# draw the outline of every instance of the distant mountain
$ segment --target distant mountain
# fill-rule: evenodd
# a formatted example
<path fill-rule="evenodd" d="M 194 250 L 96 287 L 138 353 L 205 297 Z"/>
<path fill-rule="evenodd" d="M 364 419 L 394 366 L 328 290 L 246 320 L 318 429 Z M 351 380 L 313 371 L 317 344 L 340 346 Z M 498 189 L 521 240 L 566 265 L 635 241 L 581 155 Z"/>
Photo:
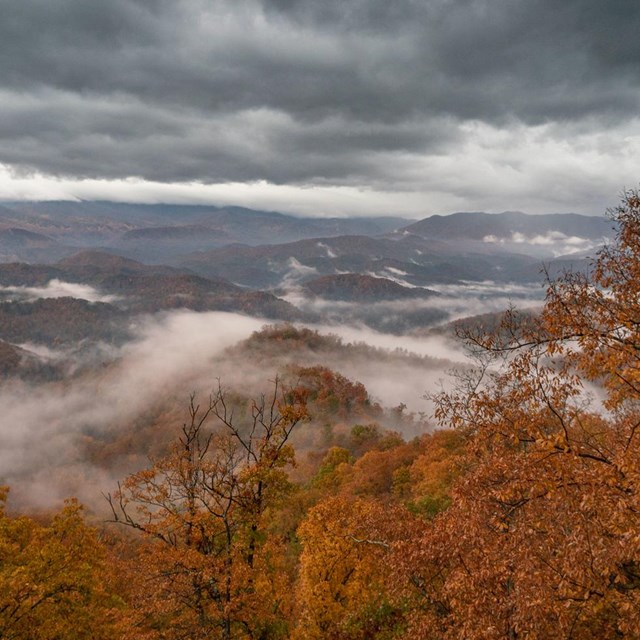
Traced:
<path fill-rule="evenodd" d="M 413 234 L 425 238 L 452 241 L 468 241 L 485 244 L 489 247 L 530 254 L 554 256 L 589 250 L 602 244 L 604 240 L 613 237 L 615 230 L 611 221 L 603 217 L 586 216 L 572 213 L 562 214 L 529 215 L 519 212 L 507 212 L 496 214 L 489 214 L 481 212 L 460 212 L 444 216 L 434 215 L 400 229 L 397 234 Z"/>
<path fill-rule="evenodd" d="M 439 295 L 434 291 L 419 287 L 406 287 L 386 278 L 351 273 L 325 276 L 305 282 L 302 286 L 303 291 L 309 295 L 331 300 L 358 302 L 373 302 L 394 300 L 423 299 Z"/>
<path fill-rule="evenodd" d="M 92 285 L 102 292 L 118 296 L 120 300 L 117 305 L 133 310 L 150 312 L 164 309 L 187 308 L 199 311 L 215 310 L 234 311 L 280 320 L 299 320 L 303 316 L 293 306 L 269 293 L 247 290 L 219 277 L 204 277 L 185 270 L 161 265 L 148 265 L 125 258 L 97 251 L 85 251 L 59 262 L 57 266 L 62 270 L 62 277 L 70 277 L 74 281 Z"/>
<path fill-rule="evenodd" d="M 46 343 L 69 342 L 74 338 L 81 340 L 82 331 L 93 339 L 119 340 L 127 334 L 127 320 L 134 314 L 181 308 L 203 311 L 228 311 L 277 320 L 295 321 L 304 319 L 306 315 L 289 303 L 267 292 L 250 291 L 219 278 L 206 278 L 190 272 L 170 267 L 150 265 L 98 251 L 83 251 L 52 266 L 15 263 L 0 264 L 0 285 L 4 288 L 0 293 L 0 322 L 0 338 L 10 342 L 26 341 L 29 334 Z M 82 299 L 83 291 L 76 293 L 73 285 L 90 285 L 97 294 L 92 298 L 107 300 L 109 304 L 93 302 Z M 45 297 L 50 295 L 46 288 L 53 280 L 57 287 L 70 282 L 68 297 Z M 91 331 L 92 322 L 97 328 Z M 76 324 L 81 328 L 75 331 Z"/>
<path fill-rule="evenodd" d="M 194 240 L 201 241 L 205 238 L 219 241 L 222 239 L 220 231 L 209 228 L 203 225 L 181 225 L 179 226 L 171 226 L 151 227 L 131 230 L 125 233 L 121 238 L 121 242 L 135 242 L 139 241 L 150 242 L 157 242 Z"/>
<path fill-rule="evenodd" d="M 52 256 L 58 258 L 66 253 L 66 248 L 60 243 L 46 235 L 22 228 L 9 226 L 4 228 L 0 225 L 0 262 L 4 262 L 22 259 L 35 260 L 42 258 L 48 258 Z"/>
<path fill-rule="evenodd" d="M 100 247 L 113 250 L 133 258 L 160 263 L 178 255 L 238 243 L 253 245 L 268 243 L 282 243 L 308 238 L 349 234 L 370 235 L 384 234 L 407 224 L 407 219 L 393 217 L 373 218 L 303 218 L 277 212 L 254 210 L 241 207 L 223 207 L 192 205 L 147 205 L 109 202 L 14 202 L 0 207 L 0 227 L 18 227 L 30 232 L 42 234 L 61 245 L 55 254 L 51 248 L 52 261 L 81 248 Z M 28 260 L 26 253 L 7 254 L 7 259 Z M 47 254 L 42 253 L 42 260 L 47 260 Z"/>
<path fill-rule="evenodd" d="M 9 286 L 32 287 L 42 286 L 51 280 L 58 278 L 62 278 L 64 274 L 63 270 L 50 265 L 34 265 L 26 263 L 15 262 L 9 263 L 0 263 L 0 286 L 11 287 Z"/>
<path fill-rule="evenodd" d="M 0 212 L 0 226 L 14 226 L 45 235 L 65 245 L 85 247 L 107 244 L 128 230 L 135 228 L 141 223 L 132 223 L 125 216 L 117 215 L 122 205 L 106 206 L 99 203 L 75 202 L 16 202 L 14 203 L 5 203 Z M 150 219 L 146 224 L 152 224 Z"/>
<path fill-rule="evenodd" d="M 129 231 L 111 245 L 116 249 L 146 260 L 162 262 L 182 254 L 240 243 L 252 246 L 276 243 L 282 243 L 320 237 L 333 237 L 352 234 L 372 236 L 380 235 L 400 226 L 407 221 L 397 218 L 331 219 L 311 218 L 298 218 L 275 212 L 256 211 L 237 207 L 228 207 L 197 216 L 197 224 L 190 224 L 142 228 Z"/>
<path fill-rule="evenodd" d="M 141 262 L 115 254 L 110 253 L 98 250 L 86 250 L 75 253 L 68 257 L 58 261 L 57 266 L 64 270 L 74 270 L 72 269 L 99 271 L 116 271 L 122 273 L 130 272 L 134 273 L 143 271 L 147 271 L 149 267 Z M 174 271 L 174 269 L 166 268 L 170 271 Z"/>
<path fill-rule="evenodd" d="M 434 216 L 412 223 L 399 217 L 353 218 L 298 217 L 272 211 L 254 210 L 235 206 L 219 207 L 204 205 L 147 205 L 96 201 L 92 202 L 28 202 L 6 203 L 0 208 L 0 261 L 54 262 L 81 249 L 99 248 L 148 263 L 183 265 L 191 259 L 184 256 L 235 245 L 258 247 L 288 244 L 302 241 L 349 237 L 346 241 L 354 251 L 361 251 L 366 243 L 356 238 L 397 241 L 404 239 L 403 249 L 424 251 L 423 243 L 430 242 L 429 252 L 436 256 L 472 254 L 476 256 L 508 253 L 547 258 L 593 250 L 614 233 L 608 219 L 571 214 L 528 215 L 518 212 L 491 214 L 479 212 L 462 212 L 444 216 Z M 269 276 L 261 280 L 255 273 L 229 279 L 253 286 L 272 286 L 274 279 Z M 368 256 L 412 262 L 413 256 L 386 250 Z M 449 245 L 446 252 L 436 250 L 438 241 Z M 415 248 L 407 243 L 413 236 Z M 344 271 L 361 269 L 346 266 Z"/>
<path fill-rule="evenodd" d="M 280 243 L 308 238 L 357 234 L 362 235 L 379 235 L 403 226 L 407 221 L 400 218 L 319 218 L 315 217 L 303 218 L 275 212 L 258 211 L 237 207 L 225 207 L 198 218 L 199 224 L 224 233 L 235 241 L 250 244 Z"/>
<path fill-rule="evenodd" d="M 126 255 L 133 256 L 147 262 L 164 263 L 176 257 L 192 252 L 221 246 L 237 241 L 237 236 L 224 229 L 214 229 L 197 224 L 140 228 L 129 231 L 110 244 L 114 249 Z"/>
<path fill-rule="evenodd" d="M 67 283 L 88 285 L 99 293 L 86 293 L 90 299 L 107 301 L 126 314 L 179 308 L 235 311 L 280 320 L 325 319 L 330 316 L 336 321 L 353 319 L 371 326 L 382 326 L 381 302 L 389 308 L 386 320 L 398 331 L 411 324 L 432 322 L 438 305 L 424 302 L 425 290 L 464 291 L 469 283 L 489 283 L 493 296 L 510 296 L 514 285 L 542 284 L 546 274 L 554 275 L 568 268 L 588 270 L 589 257 L 614 230 L 607 219 L 568 214 L 528 215 L 517 212 L 494 214 L 471 212 L 431 217 L 410 224 L 399 218 L 300 218 L 282 213 L 234 207 L 175 205 L 142 205 L 105 202 L 48 202 L 44 203 L 7 203 L 0 208 L 0 285 L 5 288 L 0 299 L 24 301 L 40 294 L 15 287 L 50 287 L 51 280 L 58 280 L 54 294 L 78 292 Z M 378 305 L 377 311 L 360 309 L 348 312 L 328 309 L 319 299 Z M 283 292 L 284 300 L 273 292 Z"/>
<path fill-rule="evenodd" d="M 0 229 L 0 242 L 4 245 L 12 245 L 18 247 L 38 247 L 49 246 L 56 242 L 45 235 L 19 228 L 9 227 L 11 228 Z"/>
<path fill-rule="evenodd" d="M 77 344 L 89 337 L 93 340 L 103 340 L 109 342 L 122 338 L 125 334 L 122 326 L 123 312 L 112 305 L 104 303 L 93 303 L 69 297 L 48 299 L 40 299 L 33 302 L 0 302 L 0 339 L 13 343 L 32 342 L 56 346 Z"/>
<path fill-rule="evenodd" d="M 438 298 L 441 294 L 425 288 L 404 286 L 387 278 L 350 273 L 325 276 L 304 282 L 299 288 L 293 290 L 292 294 L 300 308 L 311 313 L 315 312 L 323 322 L 339 325 L 367 326 L 378 331 L 397 334 L 407 333 L 417 327 L 430 326 L 447 318 L 448 314 L 429 301 L 434 298 Z"/>
<path fill-rule="evenodd" d="M 541 263 L 539 259 L 520 254 L 513 254 L 503 251 L 493 252 L 482 246 L 475 250 L 438 239 L 427 239 L 411 234 L 400 234 L 390 237 L 342 236 L 255 247 L 236 245 L 192 254 L 179 261 L 179 265 L 207 277 L 221 277 L 241 285 L 258 288 L 279 287 L 324 275 L 336 275 L 342 273 L 357 273 L 387 278 L 401 284 L 413 286 L 428 286 L 435 283 L 454 283 L 470 280 L 491 280 L 508 282 L 513 280 L 512 273 L 517 270 L 521 281 L 539 281 Z"/>

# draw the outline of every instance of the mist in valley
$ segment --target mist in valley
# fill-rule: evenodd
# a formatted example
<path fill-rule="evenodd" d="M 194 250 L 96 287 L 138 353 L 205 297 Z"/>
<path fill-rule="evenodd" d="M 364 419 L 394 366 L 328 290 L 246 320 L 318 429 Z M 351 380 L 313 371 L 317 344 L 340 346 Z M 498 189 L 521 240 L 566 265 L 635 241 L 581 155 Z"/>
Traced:
<path fill-rule="evenodd" d="M 371 330 L 370 336 L 396 336 L 402 340 L 410 340 L 409 335 L 417 333 L 423 334 L 428 330 L 467 317 L 501 312 L 514 305 L 523 309 L 534 309 L 540 307 L 544 298 L 545 290 L 543 286 L 535 283 L 523 284 L 506 284 L 489 281 L 451 284 L 432 284 L 428 289 L 436 294 L 421 299 L 374 301 L 366 303 L 343 300 L 331 300 L 310 296 L 300 287 L 289 288 L 283 298 L 310 316 L 323 319 L 325 324 L 336 327 L 336 331 L 352 331 L 358 327 Z M 429 348 L 439 348 L 431 343 Z M 377 337 L 377 341 L 388 339 Z"/>
<path fill-rule="evenodd" d="M 118 296 L 100 293 L 96 288 L 86 284 L 67 282 L 56 279 L 52 279 L 43 286 L 12 286 L 0 287 L 0 300 L 33 301 L 40 299 L 44 299 L 68 297 L 94 302 L 99 302 L 110 303 L 119 300 Z"/>
<path fill-rule="evenodd" d="M 169 439 L 176 436 L 185 418 L 191 392 L 204 403 L 219 381 L 225 389 L 256 397 L 270 390 L 273 380 L 292 367 L 327 367 L 355 382 L 362 382 L 374 401 L 389 409 L 404 404 L 407 411 L 426 416 L 432 411 L 424 393 L 436 391 L 452 367 L 465 365 L 465 355 L 460 345 L 443 336 L 402 336 L 382 333 L 363 326 L 310 325 L 322 336 L 336 336 L 342 343 L 336 348 L 315 352 L 306 349 L 288 350 L 276 346 L 249 357 L 241 344 L 270 321 L 229 313 L 181 310 L 137 317 L 130 327 L 132 338 L 120 346 L 94 345 L 94 349 L 55 348 L 29 343 L 22 346 L 41 359 L 67 360 L 72 363 L 63 379 L 38 383 L 12 378 L 0 385 L 0 470 L 0 483 L 12 486 L 12 504 L 32 508 L 49 508 L 72 494 L 99 512 L 104 511 L 102 492 L 111 490 L 124 475 L 146 464 L 146 453 L 158 454 Z M 420 429 L 433 428 L 433 423 L 420 422 L 420 428 L 393 419 L 391 410 L 383 421 L 385 428 L 401 429 L 405 438 L 415 437 Z M 127 450 L 126 440 L 136 441 L 135 450 Z M 113 452 L 114 442 L 120 441 L 120 450 Z"/>
<path fill-rule="evenodd" d="M 393 287 L 403 287 L 405 299 L 326 299 L 305 289 L 305 280 L 319 275 L 316 270 L 291 258 L 278 293 L 305 322 L 295 321 L 293 331 L 317 331 L 319 347 L 306 343 L 304 337 L 288 342 L 268 337 L 279 322 L 265 317 L 219 311 L 196 311 L 189 309 L 191 290 L 175 298 L 184 308 L 137 313 L 134 288 L 120 295 L 91 284 L 39 276 L 37 269 L 23 272 L 39 279 L 36 284 L 5 285 L 0 290 L 5 316 L 13 329 L 14 361 L 19 361 L 0 383 L 0 484 L 10 485 L 12 505 L 22 508 L 49 509 L 73 494 L 99 514 L 107 508 L 102 493 L 111 491 L 122 477 L 147 465 L 149 456 L 161 456 L 186 419 L 190 394 L 204 404 L 218 383 L 233 396 L 249 398 L 269 393 L 276 378 L 293 387 L 300 372 L 329 370 L 365 387 L 373 405 L 383 408 L 376 415 L 334 417 L 336 432 L 347 430 L 359 420 L 379 423 L 381 429 L 397 431 L 407 440 L 436 428 L 430 395 L 451 384 L 450 371 L 471 366 L 464 349 L 448 323 L 471 316 L 499 313 L 514 304 L 523 309 L 540 306 L 545 290 L 537 284 L 502 284 L 491 280 L 433 284 L 424 290 L 405 281 L 402 270 L 389 267 Z M 300 427 L 294 442 L 302 456 L 309 449 L 330 446 L 322 419 Z M 126 282 L 134 273 L 150 301 L 162 287 L 146 291 L 142 265 L 119 264 L 102 255 L 107 269 L 121 269 L 117 277 L 104 270 L 104 282 Z M 49 307 L 37 307 L 58 299 L 57 320 L 47 323 Z M 379 277 L 371 274 L 365 282 L 378 286 Z M 365 297 L 373 294 L 365 287 L 355 293 Z M 155 271 L 149 282 L 165 276 Z"/>

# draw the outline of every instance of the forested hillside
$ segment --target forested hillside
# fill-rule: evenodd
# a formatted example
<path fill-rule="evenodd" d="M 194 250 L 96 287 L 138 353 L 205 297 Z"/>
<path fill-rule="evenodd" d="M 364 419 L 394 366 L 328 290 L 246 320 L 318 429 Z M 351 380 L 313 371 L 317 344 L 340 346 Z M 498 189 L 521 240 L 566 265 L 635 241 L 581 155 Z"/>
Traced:
<path fill-rule="evenodd" d="M 590 274 L 570 273 L 549 283 L 545 305 L 539 314 L 507 312 L 489 335 L 470 321 L 456 325 L 476 364 L 459 370 L 457 384 L 433 397 L 440 429 L 433 431 L 403 404 L 385 409 L 361 384 L 319 363 L 340 349 L 352 349 L 352 358 L 371 347 L 342 345 L 341 339 L 290 326 L 269 326 L 226 353 L 231 362 L 257 358 L 276 367 L 263 394 L 218 383 L 211 394 L 187 397 L 180 412 L 156 413 L 154 431 L 115 432 L 97 442 L 86 434 L 84 456 L 107 468 L 121 455 L 135 455 L 137 468 L 103 489 L 107 521 L 70 499 L 62 511 L 20 515 L 6 507 L 8 487 L 0 495 L 0 638 L 240 639 L 545 638 L 612 638 L 640 636 L 639 372 L 640 196 L 630 191 L 613 215 L 620 228 L 615 242 L 601 250 Z M 282 354 L 305 354 L 306 367 L 289 358 L 277 359 Z M 21 354 L 6 345 L 9 365 Z"/>

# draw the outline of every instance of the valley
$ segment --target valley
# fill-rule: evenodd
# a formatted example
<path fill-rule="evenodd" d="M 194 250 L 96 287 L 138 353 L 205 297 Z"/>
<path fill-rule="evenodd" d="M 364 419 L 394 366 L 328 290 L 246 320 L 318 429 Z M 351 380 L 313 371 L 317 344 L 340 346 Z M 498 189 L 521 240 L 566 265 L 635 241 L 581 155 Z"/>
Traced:
<path fill-rule="evenodd" d="M 618 383 L 607 367 L 626 366 L 626 343 L 617 323 L 629 306 L 629 296 L 614 289 L 605 306 L 589 280 L 602 277 L 602 265 L 623 263 L 608 242 L 621 242 L 611 221 L 572 215 L 460 214 L 408 224 L 401 220 L 295 220 L 280 214 L 242 211 L 243 243 L 236 224 L 209 227 L 208 213 L 186 207 L 183 224 L 164 220 L 165 208 L 61 203 L 2 210 L 0 281 L 0 537 L 12 550 L 0 570 L 8 600 L 19 602 L 0 622 L 25 633 L 32 628 L 87 629 L 91 638 L 197 638 L 223 626 L 243 638 L 423 638 L 447 625 L 455 634 L 488 590 L 468 578 L 467 565 L 480 568 L 498 596 L 482 620 L 503 619 L 501 559 L 519 557 L 534 535 L 543 558 L 529 557 L 515 573 L 523 586 L 535 572 L 545 572 L 546 613 L 526 623 L 538 628 L 551 616 L 565 624 L 566 604 L 555 596 L 555 548 L 536 527 L 598 535 L 599 520 L 571 520 L 597 491 L 598 500 L 617 501 L 615 471 L 595 482 L 591 466 L 611 463 L 619 428 L 628 451 L 635 429 L 620 412 L 620 425 L 605 428 L 597 408 L 618 400 Z M 621 558 L 592 579 L 600 585 L 615 569 L 625 589 L 635 577 L 619 544 L 627 523 L 606 547 Z M 593 364 L 606 350 L 600 328 L 590 326 L 589 304 L 596 323 L 610 322 L 616 355 Z M 601 624 L 601 612 L 571 608 L 587 632 Z M 567 573 L 584 571 L 583 543 L 561 566 Z M 600 347 L 573 351 L 566 327 Z M 528 527 L 526 537 L 508 523 L 515 508 Z M 613 589 L 612 602 L 625 601 L 627 591 Z M 250 243 L 267 231 L 269 244 Z M 515 550 L 503 548 L 506 535 Z"/>
<path fill-rule="evenodd" d="M 276 376 L 289 376 L 293 367 L 324 367 L 363 385 L 385 412 L 402 405 L 418 422 L 378 418 L 387 429 L 399 429 L 406 438 L 431 429 L 432 404 L 424 396 L 434 392 L 454 367 L 467 366 L 466 356 L 454 335 L 453 323 L 469 316 L 489 321 L 510 306 L 538 309 L 544 297 L 543 265 L 548 273 L 588 264 L 584 251 L 605 241 L 613 226 L 608 220 L 574 215 L 528 216 L 521 214 L 459 214 L 412 223 L 399 218 L 363 219 L 303 219 L 276 213 L 208 207 L 98 203 L 7 203 L 0 212 L 0 239 L 4 260 L 0 265 L 0 404 L 6 423 L 22 424 L 18 448 L 5 446 L 2 482 L 15 486 L 15 501 L 39 495 L 40 480 L 26 480 L 34 466 L 51 478 L 46 496 L 74 493 L 100 510 L 103 473 L 136 469 L 146 442 L 160 448 L 185 399 L 193 392 L 206 395 L 217 378 L 233 389 L 257 392 Z M 49 442 L 41 452 L 38 430 L 46 424 L 60 443 L 54 471 L 40 456 L 50 457 Z M 113 452 L 96 476 L 87 459 L 97 458 L 95 440 Z M 122 440 L 130 424 L 138 425 L 133 451 Z M 17 465 L 11 452 L 24 446 L 31 454 Z M 81 491 L 72 491 L 78 477 L 68 469 L 76 467 L 83 478 Z M 35 409 L 28 399 L 40 398 Z M 49 498 L 35 500 L 44 507 Z"/>

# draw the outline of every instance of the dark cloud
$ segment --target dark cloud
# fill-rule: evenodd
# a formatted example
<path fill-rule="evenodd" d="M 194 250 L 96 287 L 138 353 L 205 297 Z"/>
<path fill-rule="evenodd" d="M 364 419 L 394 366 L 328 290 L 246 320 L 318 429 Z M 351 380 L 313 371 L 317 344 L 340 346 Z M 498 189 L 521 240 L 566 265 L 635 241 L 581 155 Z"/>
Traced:
<path fill-rule="evenodd" d="M 461 146 L 467 123 L 479 122 L 505 129 L 549 123 L 575 127 L 582 122 L 592 131 L 621 126 L 640 112 L 640 46 L 637 42 L 640 5 L 634 2 L 605 3 L 600 0 L 305 0 L 35 0 L 0 0 L 0 162 L 19 170 L 80 177 L 111 178 L 134 176 L 160 181 L 246 181 L 262 179 L 278 183 L 396 184 L 396 168 L 410 158 L 437 158 Z"/>

